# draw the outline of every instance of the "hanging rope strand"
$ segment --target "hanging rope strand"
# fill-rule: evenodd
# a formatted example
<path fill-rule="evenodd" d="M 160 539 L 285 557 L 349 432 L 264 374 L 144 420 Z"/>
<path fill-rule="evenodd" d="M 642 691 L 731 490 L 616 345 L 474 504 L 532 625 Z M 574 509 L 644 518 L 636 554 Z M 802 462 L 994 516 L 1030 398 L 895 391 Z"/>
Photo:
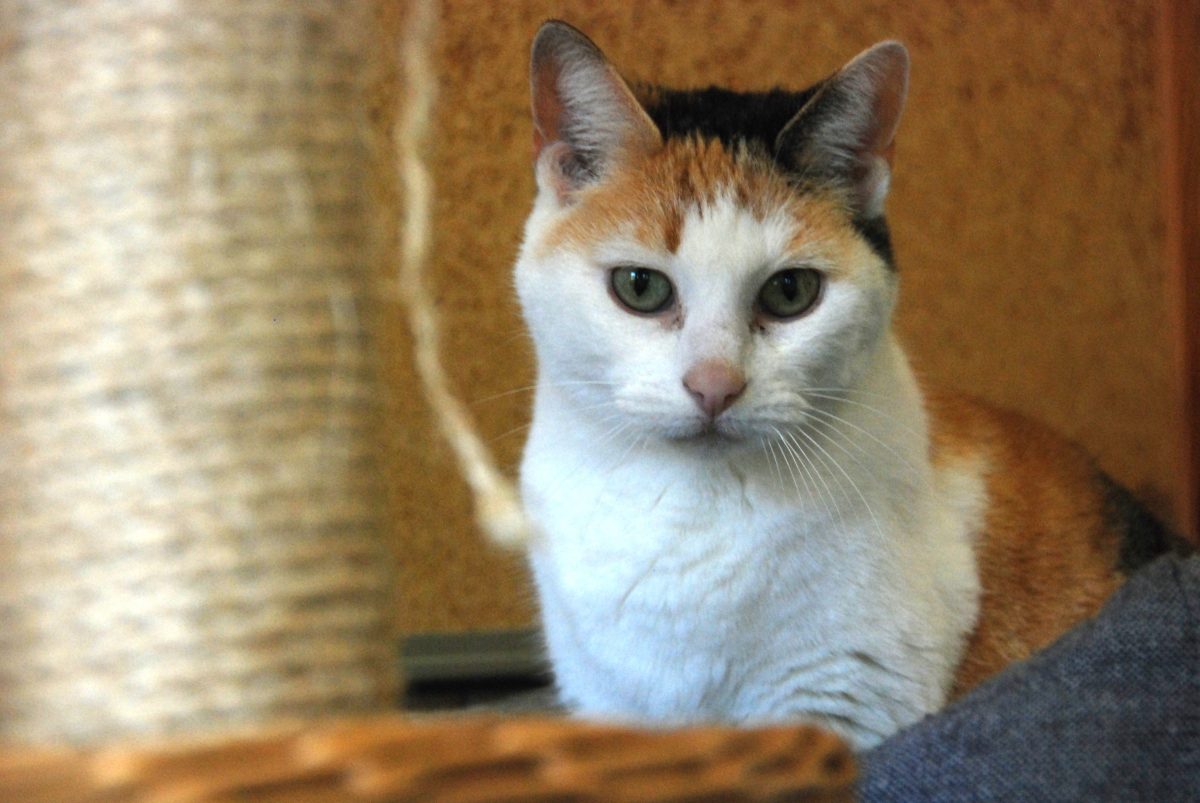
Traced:
<path fill-rule="evenodd" d="M 435 39 L 438 4 L 429 0 L 417 0 L 410 5 L 407 34 L 402 42 L 401 63 L 406 83 L 405 102 L 396 130 L 397 165 L 406 201 L 400 236 L 400 286 L 412 333 L 416 369 L 424 391 L 445 438 L 449 441 L 475 499 L 477 523 L 496 542 L 513 547 L 529 541 L 531 529 L 512 482 L 496 468 L 495 462 L 477 432 L 464 404 L 452 394 L 447 376 L 439 358 L 439 331 L 434 307 L 423 277 L 431 240 L 431 217 L 432 181 L 423 158 L 436 92 L 436 81 L 430 62 L 430 45 Z"/>

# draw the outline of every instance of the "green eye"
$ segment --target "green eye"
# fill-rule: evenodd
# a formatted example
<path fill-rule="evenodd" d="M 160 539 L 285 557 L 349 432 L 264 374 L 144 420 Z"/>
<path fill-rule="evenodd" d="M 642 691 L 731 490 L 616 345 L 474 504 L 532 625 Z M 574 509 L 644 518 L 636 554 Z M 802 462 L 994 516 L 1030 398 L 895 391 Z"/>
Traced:
<path fill-rule="evenodd" d="M 822 285 L 822 275 L 818 271 L 807 268 L 793 268 L 780 271 L 769 278 L 760 291 L 758 301 L 762 310 L 772 317 L 780 319 L 787 319 L 799 316 L 813 307 L 819 297 Z"/>
<path fill-rule="evenodd" d="M 611 274 L 611 285 L 614 293 L 618 300 L 632 311 L 649 314 L 661 311 L 669 305 L 673 297 L 673 288 L 666 276 L 660 272 L 652 269 L 632 267 L 621 267 L 613 270 Z"/>

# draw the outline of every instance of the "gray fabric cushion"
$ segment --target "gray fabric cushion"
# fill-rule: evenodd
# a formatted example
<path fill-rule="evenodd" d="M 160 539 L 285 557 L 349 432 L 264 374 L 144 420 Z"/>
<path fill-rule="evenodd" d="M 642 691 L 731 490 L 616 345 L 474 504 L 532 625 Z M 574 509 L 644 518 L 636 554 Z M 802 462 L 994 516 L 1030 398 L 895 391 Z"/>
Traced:
<path fill-rule="evenodd" d="M 1200 557 L 1158 559 L 1133 576 L 1096 617 L 1080 625 L 1049 648 L 997 676 L 940 713 L 904 730 L 864 756 L 859 795 L 866 801 L 1084 800 L 1159 801 L 1200 801 Z"/>

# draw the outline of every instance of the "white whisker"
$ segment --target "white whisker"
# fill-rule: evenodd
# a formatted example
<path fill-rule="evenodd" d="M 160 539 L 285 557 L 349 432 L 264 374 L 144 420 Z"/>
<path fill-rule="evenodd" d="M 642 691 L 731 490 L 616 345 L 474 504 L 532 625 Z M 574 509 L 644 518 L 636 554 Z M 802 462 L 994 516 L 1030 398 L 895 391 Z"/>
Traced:
<path fill-rule="evenodd" d="M 506 431 L 489 439 L 487 443 L 490 447 L 499 441 L 519 433 L 529 430 L 532 426 L 532 422 L 527 422 L 523 424 Z"/>
<path fill-rule="evenodd" d="M 794 471 L 786 453 L 781 453 L 781 455 L 790 475 L 797 494 L 798 498 L 802 499 L 813 496 L 812 492 L 806 493 L 801 491 L 798 479 L 795 471 Z M 781 445 L 783 442 L 783 436 L 781 432 L 773 427 L 772 428 L 780 439 Z M 806 479 L 805 484 L 806 491 L 808 488 L 808 484 Z"/>
<path fill-rule="evenodd" d="M 780 445 L 789 452 L 796 463 L 797 470 L 804 473 L 804 488 L 809 491 L 809 497 L 820 500 L 830 520 L 837 519 L 842 523 L 841 508 L 824 478 L 804 453 L 796 439 L 788 437 L 786 433 L 772 427 L 779 439 Z M 821 489 L 816 484 L 819 478 L 826 491 L 822 496 Z M 790 464 L 785 453 L 784 462 Z M 809 486 L 809 479 L 813 485 Z M 833 501 L 833 505 L 828 504 Z"/>
<path fill-rule="evenodd" d="M 814 407 L 806 412 L 817 414 L 834 422 L 848 426 L 866 436 L 883 448 L 915 474 L 922 474 L 917 467 L 890 445 L 864 428 L 834 413 Z M 859 448 L 865 454 L 869 454 L 868 450 L 857 444 L 854 440 L 847 437 L 847 440 Z M 833 428 L 833 424 L 829 421 L 817 422 Z M 839 433 L 846 437 L 844 433 Z"/>
<path fill-rule="evenodd" d="M 838 502 L 823 473 L 819 471 L 800 443 L 790 434 L 783 432 L 781 436 L 781 442 L 788 450 L 796 461 L 798 467 L 806 473 L 812 480 L 813 489 L 812 495 L 822 500 L 827 512 L 831 519 L 835 517 L 844 529 L 845 520 Z M 817 486 L 818 479 L 825 490 L 825 496 L 821 495 Z"/>
<path fill-rule="evenodd" d="M 836 387 L 807 387 L 800 389 L 800 392 L 805 393 L 811 392 L 816 393 L 826 393 L 848 395 L 854 395 L 879 399 L 883 401 L 897 401 L 894 395 L 865 390 L 858 388 Z"/>
<path fill-rule="evenodd" d="M 803 395 L 834 401 L 855 406 L 873 413 L 893 423 L 915 437 L 922 437 L 921 435 L 895 416 L 870 405 L 851 399 L 807 391 L 802 394 Z"/>
<path fill-rule="evenodd" d="M 508 390 L 470 401 L 471 406 L 484 404 L 502 398 L 522 393 L 534 392 L 540 386 L 557 388 L 583 386 L 614 386 L 619 383 L 603 380 L 578 380 L 576 381 L 544 382 L 536 383 Z"/>
<path fill-rule="evenodd" d="M 779 482 L 782 485 L 784 481 L 781 468 L 777 457 L 775 453 L 774 444 L 765 437 L 767 436 L 762 436 L 759 443 L 763 445 L 764 451 L 768 454 L 774 465 L 775 472 Z"/>
<path fill-rule="evenodd" d="M 801 428 L 795 431 L 806 438 L 821 452 L 825 455 L 832 464 L 847 480 L 862 502 L 873 522 L 880 538 L 884 538 L 884 531 L 868 501 L 855 481 L 845 470 L 835 458 L 810 435 Z"/>

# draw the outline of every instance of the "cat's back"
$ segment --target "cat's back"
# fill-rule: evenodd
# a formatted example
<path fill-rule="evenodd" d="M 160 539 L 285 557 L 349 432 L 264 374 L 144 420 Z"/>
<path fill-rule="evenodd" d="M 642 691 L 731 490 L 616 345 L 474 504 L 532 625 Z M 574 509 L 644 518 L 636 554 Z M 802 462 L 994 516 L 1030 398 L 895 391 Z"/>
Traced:
<path fill-rule="evenodd" d="M 957 694 L 967 690 L 1014 661 L 1022 659 L 1050 643 L 1079 621 L 1094 614 L 1131 571 L 1183 543 L 1138 503 L 1129 492 L 1111 480 L 1078 445 L 1033 420 L 966 395 L 927 387 L 925 394 L 930 423 L 931 461 L 938 472 L 976 471 L 982 475 L 987 500 L 975 551 L 982 590 L 978 620 L 954 683 Z"/>

